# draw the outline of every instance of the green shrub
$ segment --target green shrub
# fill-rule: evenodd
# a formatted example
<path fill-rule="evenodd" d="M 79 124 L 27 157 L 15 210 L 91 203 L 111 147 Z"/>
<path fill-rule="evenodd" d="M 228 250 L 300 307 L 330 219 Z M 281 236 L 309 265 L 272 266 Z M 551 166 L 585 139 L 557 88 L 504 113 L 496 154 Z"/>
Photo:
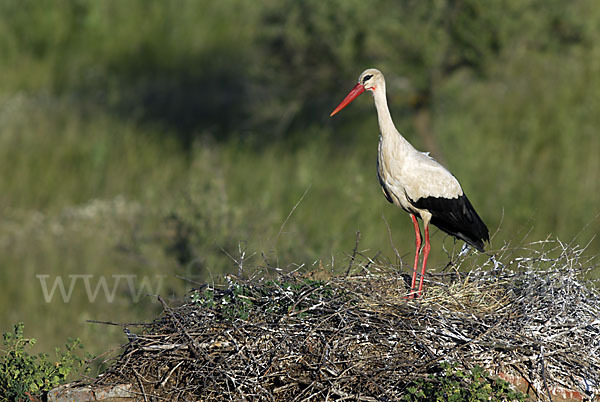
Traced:
<path fill-rule="evenodd" d="M 24 337 L 24 323 L 19 323 L 14 326 L 13 332 L 7 332 L 3 334 L 3 347 L 0 363 L 0 397 L 4 400 L 18 400 L 24 398 L 28 401 L 30 395 L 48 391 L 57 386 L 64 383 L 71 374 L 78 371 L 84 364 L 85 360 L 77 354 L 75 350 L 83 348 L 79 339 L 68 339 L 64 351 L 57 347 L 55 351 L 55 359 L 50 359 L 48 354 L 40 353 L 36 355 L 31 355 L 25 350 L 37 343 L 35 339 L 28 339 Z"/>
<path fill-rule="evenodd" d="M 494 378 L 485 372 L 481 367 L 477 366 L 468 371 L 460 370 L 455 364 L 441 363 L 442 374 L 436 375 L 430 375 L 428 379 L 414 381 L 407 386 L 405 395 L 403 399 L 407 401 L 446 401 L 451 402 L 474 401 L 524 401 L 528 395 L 513 390 L 508 382 L 498 378 Z"/>

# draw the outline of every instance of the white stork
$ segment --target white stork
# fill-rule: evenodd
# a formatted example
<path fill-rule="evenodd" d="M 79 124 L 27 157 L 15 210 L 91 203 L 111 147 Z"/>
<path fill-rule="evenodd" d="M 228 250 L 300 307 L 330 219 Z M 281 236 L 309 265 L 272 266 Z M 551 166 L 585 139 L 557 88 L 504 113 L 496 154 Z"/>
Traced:
<path fill-rule="evenodd" d="M 397 130 L 392 120 L 387 103 L 384 75 L 377 69 L 367 69 L 360 76 L 358 82 L 347 96 L 331 114 L 332 117 L 366 90 L 372 92 L 377 112 L 380 131 L 377 168 L 378 178 L 387 201 L 400 207 L 410 214 L 414 227 L 416 239 L 416 248 L 410 298 L 414 298 L 418 263 L 421 246 L 421 236 L 417 217 L 423 220 L 425 242 L 420 280 L 417 295 L 421 295 L 428 256 L 430 251 L 429 232 L 429 223 L 433 224 L 445 232 L 464 241 L 482 253 L 484 249 L 484 241 L 489 241 L 488 229 L 475 210 L 463 191 L 457 179 L 445 168 L 427 154 L 417 151 Z"/>

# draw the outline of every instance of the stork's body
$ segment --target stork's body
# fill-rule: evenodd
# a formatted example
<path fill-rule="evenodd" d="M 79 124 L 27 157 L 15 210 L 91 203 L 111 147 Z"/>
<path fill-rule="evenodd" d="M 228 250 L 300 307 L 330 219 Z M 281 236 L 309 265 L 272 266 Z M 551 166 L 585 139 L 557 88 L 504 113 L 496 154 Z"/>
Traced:
<path fill-rule="evenodd" d="M 357 85 L 331 114 L 335 114 L 366 90 L 373 92 L 380 130 L 380 139 L 378 153 L 377 173 L 384 194 L 388 201 L 400 207 L 410 214 L 414 225 L 416 240 L 416 249 L 413 275 L 411 285 L 411 298 L 415 293 L 418 263 L 421 246 L 421 237 L 417 217 L 423 220 L 425 244 L 423 251 L 423 260 L 418 295 L 422 292 L 424 274 L 430 249 L 429 234 L 429 223 L 433 224 L 445 232 L 466 242 L 481 252 L 484 252 L 484 241 L 489 241 L 488 229 L 476 212 L 464 193 L 457 179 L 445 168 L 425 153 L 417 151 L 396 129 L 392 120 L 386 100 L 385 81 L 381 71 L 374 69 L 368 69 L 361 74 Z"/>

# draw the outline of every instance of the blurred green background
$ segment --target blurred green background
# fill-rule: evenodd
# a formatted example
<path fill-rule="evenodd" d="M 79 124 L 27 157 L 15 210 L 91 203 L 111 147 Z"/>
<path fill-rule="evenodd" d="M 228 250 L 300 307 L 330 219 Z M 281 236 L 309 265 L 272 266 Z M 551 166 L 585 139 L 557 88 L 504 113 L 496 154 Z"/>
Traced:
<path fill-rule="evenodd" d="M 179 277 L 208 282 L 225 272 L 237 272 L 236 260 L 245 250 L 246 268 L 257 265 L 290 269 L 318 264 L 344 268 L 354 247 L 356 230 L 361 232 L 360 250 L 367 255 L 411 265 L 415 236 L 408 216 L 384 199 L 374 173 L 379 132 L 371 96 L 363 96 L 333 119 L 328 117 L 366 67 L 378 67 L 386 75 L 390 107 L 397 127 L 418 149 L 429 151 L 457 176 L 493 235 L 491 248 L 554 237 L 588 246 L 590 255 L 600 252 L 600 241 L 593 237 L 600 229 L 600 3 L 592 0 L 461 0 L 414 1 L 310 0 L 129 1 L 0 0 L 0 330 L 7 331 L 16 321 L 25 321 L 26 336 L 38 338 L 37 349 L 50 350 L 69 336 L 79 336 L 90 351 L 97 353 L 126 340 L 120 328 L 87 323 L 87 319 L 132 322 L 151 320 L 161 309 L 151 296 L 135 301 L 124 274 L 141 295 L 157 290 L 166 297 L 182 297 L 190 285 Z M 459 244 L 435 229 L 430 267 L 442 267 Z M 71 297 L 64 301 L 57 286 L 49 303 L 43 293 L 43 279 L 49 292 L 60 278 Z M 390 243 L 390 234 L 402 260 L 398 261 Z M 105 297 L 102 279 L 115 299 Z M 88 290 L 98 291 L 91 301 Z"/>

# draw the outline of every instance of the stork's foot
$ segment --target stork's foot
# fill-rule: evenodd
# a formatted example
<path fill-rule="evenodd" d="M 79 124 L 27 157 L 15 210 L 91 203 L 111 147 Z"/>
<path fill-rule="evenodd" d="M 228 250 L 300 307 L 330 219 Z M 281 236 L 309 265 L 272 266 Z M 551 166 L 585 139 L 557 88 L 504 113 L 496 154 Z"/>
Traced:
<path fill-rule="evenodd" d="M 421 295 L 415 290 L 411 290 L 411 292 L 406 296 L 404 296 L 404 299 L 407 300 L 412 300 L 420 297 Z"/>

